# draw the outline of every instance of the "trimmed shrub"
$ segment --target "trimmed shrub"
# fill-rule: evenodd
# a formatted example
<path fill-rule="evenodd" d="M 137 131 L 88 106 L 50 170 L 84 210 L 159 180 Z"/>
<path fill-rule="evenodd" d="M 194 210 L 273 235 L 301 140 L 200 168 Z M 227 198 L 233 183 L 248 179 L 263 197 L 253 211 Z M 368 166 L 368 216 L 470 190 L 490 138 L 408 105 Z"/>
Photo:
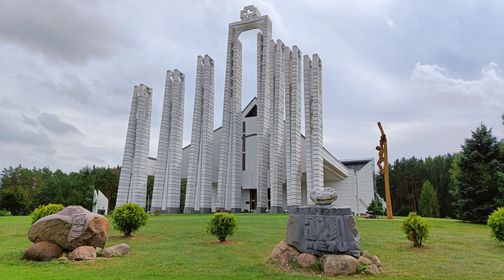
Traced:
<path fill-rule="evenodd" d="M 155 216 L 160 216 L 161 215 L 161 211 L 158 209 L 159 210 L 155 210 L 154 213 Z"/>
<path fill-rule="evenodd" d="M 421 247 L 423 243 L 427 238 L 429 234 L 429 230 L 430 226 L 425 218 L 421 217 L 414 212 L 410 212 L 408 216 L 404 221 L 402 225 L 402 230 L 406 235 L 407 239 L 413 242 L 413 247 Z"/>
<path fill-rule="evenodd" d="M 43 217 L 59 212 L 65 208 L 62 204 L 48 204 L 46 205 L 42 205 L 33 210 L 32 214 L 31 212 L 32 223 L 34 223 Z"/>
<path fill-rule="evenodd" d="M 231 214 L 227 213 L 215 213 L 210 220 L 207 225 L 207 232 L 217 237 L 220 242 L 224 242 L 227 236 L 232 236 L 237 228 L 237 222 L 235 216 Z"/>
<path fill-rule="evenodd" d="M 495 237 L 498 241 L 503 242 L 504 242 L 504 207 L 501 207 L 494 211 L 489 217 L 487 223 L 488 225 L 491 229 L 491 236 Z"/>
<path fill-rule="evenodd" d="M 112 221 L 114 228 L 124 233 L 124 237 L 131 237 L 131 234 L 139 229 L 140 227 L 145 226 L 148 219 L 148 215 L 142 207 L 137 204 L 133 203 L 127 203 L 119 207 L 115 208 L 111 216 Z"/>
<path fill-rule="evenodd" d="M 0 216 L 12 216 L 12 213 L 9 211 L 4 209 L 0 209 Z"/>

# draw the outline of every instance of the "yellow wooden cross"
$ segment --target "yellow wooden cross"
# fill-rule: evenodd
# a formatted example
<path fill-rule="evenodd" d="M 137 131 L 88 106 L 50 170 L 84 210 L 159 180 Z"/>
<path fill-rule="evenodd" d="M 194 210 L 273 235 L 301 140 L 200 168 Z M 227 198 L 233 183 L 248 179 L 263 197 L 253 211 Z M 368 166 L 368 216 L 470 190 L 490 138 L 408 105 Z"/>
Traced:
<path fill-rule="evenodd" d="M 378 153 L 379 158 L 377 164 L 380 172 L 384 177 L 385 189 L 386 203 L 387 219 L 393 219 L 393 215 L 391 199 L 390 188 L 389 175 L 388 156 L 387 139 L 382 126 L 380 122 L 377 123 L 381 133 L 379 144 L 376 148 L 379 154 Z"/>

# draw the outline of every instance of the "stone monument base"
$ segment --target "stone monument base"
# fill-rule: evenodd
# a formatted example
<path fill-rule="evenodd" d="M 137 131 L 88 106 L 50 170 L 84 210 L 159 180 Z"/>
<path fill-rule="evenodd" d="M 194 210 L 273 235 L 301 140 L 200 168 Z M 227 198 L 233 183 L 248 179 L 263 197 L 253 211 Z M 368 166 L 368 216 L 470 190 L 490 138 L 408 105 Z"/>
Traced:
<path fill-rule="evenodd" d="M 360 237 L 357 230 L 355 221 L 350 208 L 337 208 L 330 205 L 315 205 L 311 206 L 305 206 L 292 208 L 289 217 L 287 228 L 286 241 L 289 245 L 293 246 L 303 253 L 310 253 L 319 256 L 330 254 L 343 254 L 350 255 L 356 258 L 360 257 Z"/>

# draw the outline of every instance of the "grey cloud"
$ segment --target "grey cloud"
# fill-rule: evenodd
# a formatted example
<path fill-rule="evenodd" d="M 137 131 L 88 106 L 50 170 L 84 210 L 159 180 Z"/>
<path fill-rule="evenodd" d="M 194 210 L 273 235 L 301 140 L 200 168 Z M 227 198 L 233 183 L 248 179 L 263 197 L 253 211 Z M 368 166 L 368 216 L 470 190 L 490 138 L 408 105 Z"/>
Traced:
<path fill-rule="evenodd" d="M 124 43 L 132 44 L 121 30 L 116 28 L 107 21 L 107 15 L 95 10 L 94 6 L 87 2 L 58 0 L 54 1 L 23 1 L 8 0 L 0 2 L 0 40 L 13 43 L 41 54 L 57 61 L 64 61 L 74 63 L 82 63 L 93 57 L 100 57 L 107 56 Z"/>
<path fill-rule="evenodd" d="M 57 134 L 82 134 L 75 126 L 69 123 L 62 120 L 56 115 L 48 113 L 42 113 L 37 118 L 42 127 L 43 127 L 48 130 Z"/>
<path fill-rule="evenodd" d="M 37 147 L 48 148 L 52 146 L 52 144 L 47 134 L 43 132 L 39 131 L 35 131 L 29 130 L 24 129 L 14 123 L 8 123 L 1 121 L 0 124 L 0 142 L 6 144 L 19 144 L 32 146 Z"/>

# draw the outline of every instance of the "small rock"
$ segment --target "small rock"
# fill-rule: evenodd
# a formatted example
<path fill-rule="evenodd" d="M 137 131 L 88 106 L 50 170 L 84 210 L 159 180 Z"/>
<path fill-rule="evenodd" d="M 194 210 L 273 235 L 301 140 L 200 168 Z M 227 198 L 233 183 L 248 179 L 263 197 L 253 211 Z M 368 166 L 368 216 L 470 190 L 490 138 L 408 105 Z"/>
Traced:
<path fill-rule="evenodd" d="M 371 264 L 367 266 L 365 272 L 367 274 L 373 275 L 377 275 L 381 273 L 381 269 L 378 266 L 374 264 Z"/>
<path fill-rule="evenodd" d="M 23 258 L 27 260 L 40 261 L 47 261 L 59 258 L 63 253 L 62 248 L 56 244 L 51 242 L 42 241 L 34 244 L 24 252 Z"/>
<path fill-rule="evenodd" d="M 274 260 L 279 262 L 282 266 L 288 266 L 289 261 L 296 258 L 300 255 L 300 252 L 295 248 L 289 245 L 284 241 L 280 241 L 282 242 L 278 243 L 272 252 L 270 257 Z"/>
<path fill-rule="evenodd" d="M 69 261 L 67 257 L 68 256 L 63 255 L 62 256 L 58 258 L 58 261 L 62 262 L 66 262 Z"/>
<path fill-rule="evenodd" d="M 108 258 L 122 256 L 126 255 L 129 251 L 130 250 L 130 246 L 129 245 L 125 243 L 121 243 L 104 249 L 101 249 L 97 250 L 97 255 L 100 257 L 104 257 Z"/>
<path fill-rule="evenodd" d="M 351 256 L 347 255 L 324 255 L 321 259 L 322 267 L 325 274 L 330 276 L 337 275 L 348 275 L 356 273 L 358 271 L 359 261 L 355 258 Z"/>
<path fill-rule="evenodd" d="M 368 252 L 370 251 L 365 250 L 360 254 L 363 256 L 367 258 L 372 259 L 372 255 Z"/>
<path fill-rule="evenodd" d="M 316 262 L 317 258 L 315 255 L 307 253 L 303 253 L 298 256 L 297 261 L 300 267 L 305 268 L 309 268 L 313 267 Z"/>
<path fill-rule="evenodd" d="M 372 260 L 364 256 L 361 256 L 358 258 L 359 264 L 367 266 L 368 265 L 372 264 L 373 262 Z"/>
<path fill-rule="evenodd" d="M 380 259 L 379 260 L 378 256 L 372 256 L 371 259 L 376 266 L 381 267 L 382 265 Z"/>
<path fill-rule="evenodd" d="M 75 249 L 70 253 L 69 258 L 77 261 L 86 260 L 91 260 L 96 259 L 96 250 L 94 247 L 90 246 L 80 246 Z"/>

